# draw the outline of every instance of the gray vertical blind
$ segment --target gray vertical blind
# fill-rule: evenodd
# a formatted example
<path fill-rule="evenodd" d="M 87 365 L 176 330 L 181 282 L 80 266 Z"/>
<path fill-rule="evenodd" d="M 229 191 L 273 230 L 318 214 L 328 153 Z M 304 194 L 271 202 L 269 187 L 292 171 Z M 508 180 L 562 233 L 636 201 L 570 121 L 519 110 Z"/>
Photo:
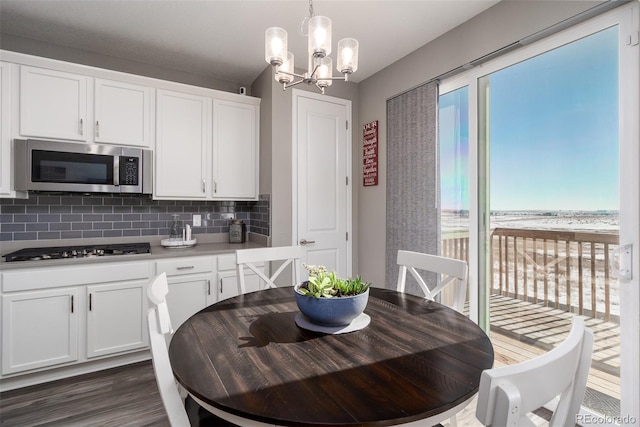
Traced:
<path fill-rule="evenodd" d="M 431 82 L 402 94 L 387 101 L 387 142 L 386 266 L 386 285 L 392 287 L 397 281 L 398 270 L 396 257 L 398 249 L 434 254 L 439 254 L 440 246 L 439 184 L 437 139 L 438 109 L 438 86 L 436 82 Z M 418 292 L 417 283 L 407 279 L 407 291 L 413 293 Z"/>

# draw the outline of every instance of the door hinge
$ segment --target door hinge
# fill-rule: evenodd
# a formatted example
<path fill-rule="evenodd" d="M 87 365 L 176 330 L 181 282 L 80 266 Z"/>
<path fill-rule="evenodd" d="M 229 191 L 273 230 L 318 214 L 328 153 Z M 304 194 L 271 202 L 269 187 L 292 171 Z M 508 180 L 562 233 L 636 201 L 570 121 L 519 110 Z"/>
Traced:
<path fill-rule="evenodd" d="M 636 32 L 632 32 L 628 37 L 627 35 L 627 43 L 625 43 L 629 46 L 635 46 L 639 44 L 640 40 L 640 32 L 638 31 L 634 31 Z"/>

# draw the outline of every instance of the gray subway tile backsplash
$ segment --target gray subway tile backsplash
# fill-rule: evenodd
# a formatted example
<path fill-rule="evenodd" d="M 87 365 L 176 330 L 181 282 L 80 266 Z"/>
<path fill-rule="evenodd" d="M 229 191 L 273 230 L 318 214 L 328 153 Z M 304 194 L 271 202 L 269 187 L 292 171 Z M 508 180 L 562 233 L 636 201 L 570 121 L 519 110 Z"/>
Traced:
<path fill-rule="evenodd" d="M 270 195 L 260 195 L 258 201 L 155 201 L 145 196 L 129 195 L 65 195 L 31 194 L 30 199 L 0 199 L 0 241 L 67 239 L 141 236 L 159 236 L 168 235 L 173 214 L 178 214 L 182 224 L 192 224 L 192 214 L 202 214 L 202 226 L 193 228 L 193 234 L 228 233 L 229 220 L 220 218 L 222 213 L 234 213 L 236 217 L 247 223 L 247 229 L 251 232 L 268 236 L 270 232 Z"/>

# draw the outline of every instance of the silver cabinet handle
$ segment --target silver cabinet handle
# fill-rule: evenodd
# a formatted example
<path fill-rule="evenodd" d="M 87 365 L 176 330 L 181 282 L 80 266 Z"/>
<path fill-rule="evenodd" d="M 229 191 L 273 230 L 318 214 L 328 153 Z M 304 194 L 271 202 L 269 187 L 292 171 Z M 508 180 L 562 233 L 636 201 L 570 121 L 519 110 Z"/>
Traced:
<path fill-rule="evenodd" d="M 301 239 L 299 243 L 302 245 L 305 245 L 317 243 L 314 241 L 303 239 Z"/>
<path fill-rule="evenodd" d="M 84 129 L 83 122 L 83 118 L 80 118 L 79 123 L 79 133 L 82 137 L 83 135 L 83 127 Z"/>
<path fill-rule="evenodd" d="M 217 180 L 214 180 L 214 193 L 217 193 Z"/>
<path fill-rule="evenodd" d="M 98 139 L 100 135 L 99 125 L 99 121 L 96 121 L 96 124 L 95 135 Z"/>
<path fill-rule="evenodd" d="M 202 192 L 205 193 L 206 193 L 206 185 L 205 180 L 202 180 Z"/>
<path fill-rule="evenodd" d="M 220 278 L 220 294 L 224 293 L 223 292 L 223 280 L 224 279 Z"/>
<path fill-rule="evenodd" d="M 207 280 L 207 294 L 210 295 L 211 295 L 211 280 L 209 280 L 211 279 Z"/>
<path fill-rule="evenodd" d="M 192 264 L 191 266 L 186 266 L 178 267 L 175 269 L 180 270 L 186 270 L 195 268 Z"/>

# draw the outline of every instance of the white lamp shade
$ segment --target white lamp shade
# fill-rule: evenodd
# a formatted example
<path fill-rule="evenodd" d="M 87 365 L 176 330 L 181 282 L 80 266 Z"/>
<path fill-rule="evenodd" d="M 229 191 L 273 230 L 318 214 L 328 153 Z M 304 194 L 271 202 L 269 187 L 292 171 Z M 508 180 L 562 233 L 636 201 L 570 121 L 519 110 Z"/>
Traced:
<path fill-rule="evenodd" d="M 330 54 L 331 54 L 331 21 L 328 17 L 322 16 L 314 16 L 309 19 L 308 30 L 308 50 L 309 54 L 317 58 L 322 58 Z"/>
<path fill-rule="evenodd" d="M 332 80 L 330 79 L 332 74 L 332 59 L 328 56 L 319 60 L 319 65 L 316 71 L 316 76 L 318 83 L 319 87 L 327 87 L 332 85 Z"/>
<path fill-rule="evenodd" d="M 347 74 L 354 73 L 358 67 L 358 53 L 359 43 L 356 39 L 350 38 L 340 39 L 338 43 L 337 69 L 340 73 Z"/>
<path fill-rule="evenodd" d="M 292 75 L 281 73 L 284 72 L 292 74 L 294 73 L 294 56 L 291 52 L 287 52 L 286 60 L 281 65 L 277 67 L 275 75 L 275 80 L 281 83 L 290 83 L 294 80 L 294 76 Z"/>
<path fill-rule="evenodd" d="M 265 35 L 265 58 L 266 62 L 272 65 L 279 65 L 285 62 L 288 50 L 287 41 L 287 32 L 283 28 L 277 27 L 271 27 L 266 30 Z"/>

